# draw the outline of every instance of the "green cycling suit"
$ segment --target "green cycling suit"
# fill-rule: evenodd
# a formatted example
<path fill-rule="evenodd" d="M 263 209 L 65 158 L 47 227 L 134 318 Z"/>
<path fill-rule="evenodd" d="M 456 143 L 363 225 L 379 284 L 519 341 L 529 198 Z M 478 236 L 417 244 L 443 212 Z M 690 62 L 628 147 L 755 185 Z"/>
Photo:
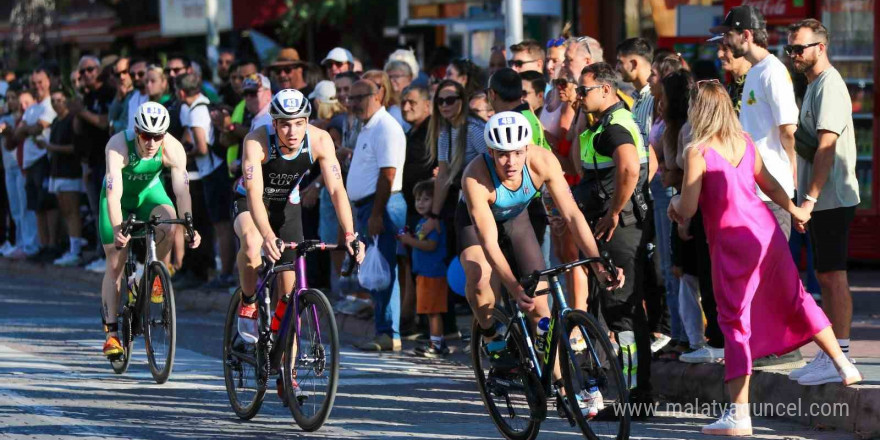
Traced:
<path fill-rule="evenodd" d="M 148 219 L 153 209 L 160 205 L 167 205 L 174 209 L 173 204 L 165 189 L 161 179 L 163 146 L 161 146 L 153 158 L 145 159 L 140 157 L 135 144 L 133 131 L 126 130 L 124 134 L 128 151 L 128 164 L 122 168 L 122 190 L 121 205 L 123 218 L 127 217 L 129 213 L 134 213 L 138 219 L 144 220 Z M 113 226 L 110 222 L 105 183 L 100 195 L 99 210 L 99 233 L 102 244 L 112 244 L 114 240 Z"/>

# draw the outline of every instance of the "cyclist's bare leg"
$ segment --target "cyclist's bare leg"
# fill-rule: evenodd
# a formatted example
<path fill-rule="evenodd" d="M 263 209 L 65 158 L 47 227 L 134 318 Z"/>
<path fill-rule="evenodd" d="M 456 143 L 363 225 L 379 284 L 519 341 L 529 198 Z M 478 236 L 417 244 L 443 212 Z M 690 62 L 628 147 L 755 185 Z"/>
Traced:
<path fill-rule="evenodd" d="M 170 261 L 170 255 L 172 247 L 174 243 L 174 238 L 175 230 L 177 225 L 159 225 L 156 229 L 155 239 L 156 243 L 156 258 L 167 265 Z M 158 205 L 152 209 L 150 216 L 159 216 L 161 220 L 167 220 L 176 218 L 173 207 L 168 205 Z"/>
<path fill-rule="evenodd" d="M 586 311 L 589 291 L 588 286 L 588 277 L 586 271 L 583 267 L 577 267 L 565 274 L 569 295 L 567 299 L 570 303 L 571 307 L 579 310 Z M 557 235 L 555 230 L 551 234 L 553 248 L 560 262 L 565 263 L 576 261 L 579 259 L 579 251 L 571 234 L 570 230 L 567 227 Z"/>
<path fill-rule="evenodd" d="M 257 270 L 261 263 L 261 251 L 263 239 L 252 219 L 249 212 L 243 212 L 236 217 L 234 223 L 234 230 L 240 242 L 240 248 L 237 257 L 237 262 L 242 292 L 243 295 L 249 297 L 254 294 L 258 275 Z"/>
<path fill-rule="evenodd" d="M 496 301 L 496 295 L 492 285 L 492 269 L 480 245 L 473 245 L 464 249 L 459 256 L 466 278 L 465 292 L 467 300 L 481 328 L 488 329 L 495 324 L 492 316 Z"/>
<path fill-rule="evenodd" d="M 107 263 L 102 282 L 102 309 L 105 322 L 109 324 L 117 323 L 117 315 L 121 282 L 124 272 L 124 268 L 127 258 L 127 248 L 117 250 L 114 244 L 103 245 Z M 118 336 L 116 331 L 108 332 L 108 336 Z"/>

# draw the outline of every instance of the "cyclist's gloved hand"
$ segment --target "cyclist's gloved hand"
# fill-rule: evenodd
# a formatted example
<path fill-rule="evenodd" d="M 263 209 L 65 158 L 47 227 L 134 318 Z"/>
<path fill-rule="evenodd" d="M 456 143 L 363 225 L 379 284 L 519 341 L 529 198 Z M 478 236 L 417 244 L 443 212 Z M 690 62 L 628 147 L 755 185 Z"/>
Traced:
<path fill-rule="evenodd" d="M 522 286 L 517 285 L 516 289 L 511 291 L 511 295 L 516 302 L 520 310 L 526 313 L 530 312 L 535 309 L 534 299 L 528 296 Z"/>
<path fill-rule="evenodd" d="M 193 234 L 194 234 L 190 241 L 189 246 L 190 248 L 194 249 L 198 247 L 200 243 L 201 238 L 199 233 L 197 231 L 193 230 Z"/>
<path fill-rule="evenodd" d="M 274 234 L 270 234 L 264 238 L 263 247 L 264 254 L 272 261 L 278 261 L 281 257 L 281 252 L 276 244 L 277 238 Z"/>

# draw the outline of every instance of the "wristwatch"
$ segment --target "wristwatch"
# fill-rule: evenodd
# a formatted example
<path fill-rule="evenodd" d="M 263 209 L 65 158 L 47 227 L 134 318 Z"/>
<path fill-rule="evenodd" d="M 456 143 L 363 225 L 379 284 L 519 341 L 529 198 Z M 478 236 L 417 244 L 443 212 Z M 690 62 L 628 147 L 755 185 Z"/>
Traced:
<path fill-rule="evenodd" d="M 804 197 L 805 199 L 814 203 L 818 203 L 818 199 L 808 194 L 805 194 Z"/>

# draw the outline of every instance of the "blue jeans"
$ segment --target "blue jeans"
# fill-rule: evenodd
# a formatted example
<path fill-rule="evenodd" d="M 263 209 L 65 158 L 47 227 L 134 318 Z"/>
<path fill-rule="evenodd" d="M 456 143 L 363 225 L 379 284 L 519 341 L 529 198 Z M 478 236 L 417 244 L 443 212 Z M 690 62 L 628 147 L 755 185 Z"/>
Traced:
<path fill-rule="evenodd" d="M 667 215 L 667 211 L 673 192 L 672 188 L 664 188 L 658 175 L 651 182 L 650 187 L 654 202 L 653 204 L 656 241 L 659 252 L 662 276 L 664 280 L 666 291 L 666 300 L 670 313 L 670 322 L 671 338 L 682 341 L 686 339 L 681 317 L 679 311 L 679 279 L 672 275 L 671 246 L 671 222 Z"/>
<path fill-rule="evenodd" d="M 806 273 L 806 290 L 811 293 L 821 293 L 821 288 L 816 275 L 813 262 L 813 251 L 809 233 L 800 233 L 792 226 L 789 242 L 790 249 L 796 265 L 799 265 L 801 258 L 801 250 L 805 245 L 807 254 L 806 257 L 807 264 Z"/>
<path fill-rule="evenodd" d="M 397 265 L 397 247 L 396 232 L 405 225 L 406 213 L 406 203 L 401 193 L 391 194 L 383 216 L 384 224 L 384 232 L 379 235 L 378 244 L 380 252 L 388 263 L 393 277 L 391 286 L 382 290 L 370 290 L 374 305 L 374 317 L 377 335 L 388 334 L 394 339 L 400 339 L 400 287 L 398 282 Z M 356 218 L 357 228 L 364 242 L 371 244 L 372 240 L 368 232 L 368 221 L 373 209 L 373 200 L 356 208 Z"/>
<path fill-rule="evenodd" d="M 37 222 L 35 212 L 26 208 L 27 196 L 25 186 L 25 178 L 20 168 L 17 166 L 5 169 L 5 181 L 10 210 L 13 219 L 16 224 L 16 246 L 23 250 L 26 254 L 31 255 L 39 251 L 40 248 L 38 239 Z"/>

